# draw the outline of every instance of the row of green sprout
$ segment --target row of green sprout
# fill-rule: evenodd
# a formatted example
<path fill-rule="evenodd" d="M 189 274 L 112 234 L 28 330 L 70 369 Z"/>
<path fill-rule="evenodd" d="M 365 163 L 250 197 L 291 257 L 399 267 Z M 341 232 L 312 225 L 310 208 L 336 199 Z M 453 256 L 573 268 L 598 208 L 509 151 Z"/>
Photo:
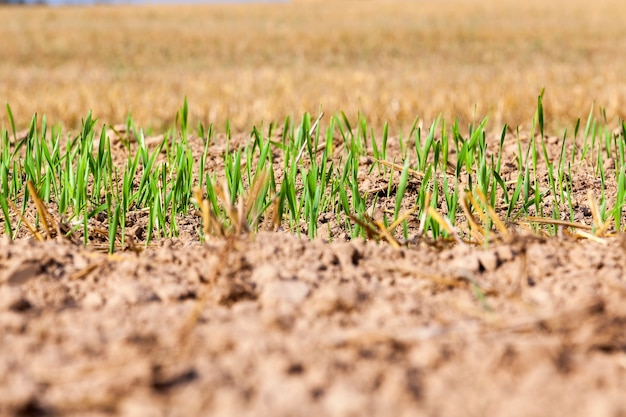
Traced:
<path fill-rule="evenodd" d="M 571 135 L 566 129 L 561 136 L 559 158 L 549 158 L 546 141 L 542 92 L 528 141 L 504 125 L 496 151 L 488 151 L 487 119 L 470 125 L 464 134 L 457 120 L 450 125 L 440 117 L 424 132 L 416 120 L 408 134 L 390 137 L 387 124 L 378 136 L 361 115 L 354 128 L 343 112 L 330 117 L 326 127 L 306 113 L 296 124 L 288 116 L 279 130 L 275 124 L 253 129 L 245 147 L 230 147 L 231 129 L 226 125 L 226 150 L 223 154 L 223 173 L 206 169 L 217 136 L 213 126 L 198 125 L 194 130 L 189 127 L 187 100 L 177 114 L 176 122 L 157 145 L 147 146 L 144 133 L 129 116 L 127 121 L 126 160 L 120 164 L 112 159 L 110 132 L 105 126 L 97 129 L 97 122 L 89 112 L 77 134 L 64 137 L 60 128 L 48 124 L 46 117 L 33 116 L 28 132 L 19 138 L 11 110 L 7 104 L 9 130 L 3 126 L 0 133 L 0 203 L 3 233 L 13 239 L 34 200 L 58 213 L 58 221 L 69 226 L 62 231 L 67 235 L 80 235 L 85 245 L 90 243 L 90 218 L 106 219 L 109 251 L 126 244 L 128 214 L 147 210 L 146 244 L 156 237 L 176 237 L 179 232 L 178 222 L 183 216 L 196 215 L 202 204 L 195 196 L 205 197 L 213 217 L 227 228 L 233 221 L 232 208 L 245 199 L 245 223 L 255 229 L 272 215 L 274 226 L 315 237 L 322 234 L 320 216 L 329 212 L 350 237 L 371 236 L 367 229 L 379 200 L 394 201 L 393 210 L 385 211 L 378 224 L 408 241 L 410 220 L 420 221 L 420 234 L 433 239 L 450 236 L 452 230 L 471 238 L 461 225 L 469 214 L 463 204 L 465 192 L 497 212 L 504 222 L 513 222 L 533 216 L 574 222 L 578 203 L 573 200 L 575 170 L 587 169 L 600 180 L 597 211 L 603 225 L 610 221 L 614 231 L 621 231 L 626 182 L 625 146 L 626 126 L 623 121 L 617 134 L 590 114 L 582 130 L 578 119 Z M 517 142 L 516 177 L 507 179 L 503 171 L 503 149 L 507 139 Z M 362 189 L 364 176 L 385 181 L 387 185 L 372 192 Z M 558 225 L 547 222 L 540 228 L 550 234 L 556 234 Z M 616 180 L 617 196 L 607 194 L 607 183 Z M 45 214 L 38 210 L 32 227 L 39 228 Z M 605 171 L 605 159 L 614 159 L 615 173 Z M 198 159 L 193 156 L 192 145 L 203 149 Z M 197 230 L 201 240 L 210 230 L 205 226 Z M 547 181 L 541 179 L 541 163 L 547 172 Z M 486 219 L 484 228 L 491 229 L 493 219 Z M 408 190 L 410 184 L 418 190 L 409 196 Z M 390 155 L 389 141 L 397 141 Z M 402 209 L 411 206 L 410 217 Z M 469 212 L 480 210 L 477 206 L 470 206 Z M 442 218 L 430 215 L 434 209 Z"/>

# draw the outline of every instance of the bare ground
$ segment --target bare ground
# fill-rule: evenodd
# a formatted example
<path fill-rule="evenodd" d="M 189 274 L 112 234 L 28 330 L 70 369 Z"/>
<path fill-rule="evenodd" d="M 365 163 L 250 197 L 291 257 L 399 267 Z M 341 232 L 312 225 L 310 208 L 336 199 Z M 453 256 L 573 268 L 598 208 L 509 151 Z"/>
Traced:
<path fill-rule="evenodd" d="M 65 242 L 1 241 L 0 250 L 0 415 L 126 415 L 130 416 L 251 415 L 293 416 L 298 415 L 380 415 L 621 416 L 626 414 L 626 287 L 623 238 L 607 244 L 522 236 L 486 249 L 459 246 L 439 251 L 427 246 L 400 250 L 359 240 L 330 244 L 320 240 L 308 241 L 287 234 L 262 232 L 256 236 L 204 244 L 165 242 L 140 254 L 101 255 Z"/>

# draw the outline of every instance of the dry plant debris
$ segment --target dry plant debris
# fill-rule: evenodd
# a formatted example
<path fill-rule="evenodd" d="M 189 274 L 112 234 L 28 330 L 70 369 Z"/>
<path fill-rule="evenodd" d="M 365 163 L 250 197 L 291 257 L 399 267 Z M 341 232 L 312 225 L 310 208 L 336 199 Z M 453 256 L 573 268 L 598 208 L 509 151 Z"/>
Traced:
<path fill-rule="evenodd" d="M 626 89 L 623 78 L 626 32 L 619 19 L 625 6 L 616 0 L 541 2 L 452 2 L 428 0 L 416 2 L 297 1 L 280 5 L 145 7 L 1 8 L 0 59 L 0 97 L 9 101 L 0 123 L 0 416 L 134 416 L 246 415 L 298 416 L 527 415 L 617 416 L 626 415 L 626 239 L 623 207 L 626 196 Z"/>

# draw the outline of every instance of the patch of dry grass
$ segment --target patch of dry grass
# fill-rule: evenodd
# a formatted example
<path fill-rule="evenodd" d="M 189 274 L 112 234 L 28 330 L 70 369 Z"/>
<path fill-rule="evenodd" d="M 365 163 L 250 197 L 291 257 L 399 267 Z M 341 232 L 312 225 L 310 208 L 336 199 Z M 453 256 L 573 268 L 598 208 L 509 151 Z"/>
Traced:
<path fill-rule="evenodd" d="M 626 15 L 626 3 L 619 0 L 597 0 L 592 5 L 582 0 L 528 1 L 492 0 L 427 0 L 419 1 L 359 1 L 297 2 L 289 4 L 121 7 L 0 8 L 0 100 L 9 102 L 20 125 L 25 125 L 35 111 L 73 128 L 90 108 L 99 119 L 111 123 L 122 122 L 130 109 L 138 125 L 162 128 L 169 124 L 185 95 L 189 98 L 191 119 L 222 124 L 229 117 L 235 130 L 246 130 L 263 120 L 281 120 L 288 114 L 344 110 L 350 116 L 361 110 L 376 128 L 387 120 L 394 129 L 406 127 L 418 116 L 428 121 L 442 112 L 448 119 L 458 117 L 465 123 L 488 113 L 497 128 L 504 122 L 514 125 L 531 121 L 540 89 L 545 86 L 547 119 L 560 126 L 586 115 L 593 101 L 606 108 L 608 118 L 626 117 L 626 28 L 620 17 Z"/>

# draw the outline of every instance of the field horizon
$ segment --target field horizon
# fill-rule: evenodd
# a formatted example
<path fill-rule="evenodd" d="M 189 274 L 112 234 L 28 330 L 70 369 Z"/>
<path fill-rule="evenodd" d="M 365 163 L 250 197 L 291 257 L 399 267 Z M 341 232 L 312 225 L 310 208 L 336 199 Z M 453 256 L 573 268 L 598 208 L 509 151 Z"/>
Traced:
<path fill-rule="evenodd" d="M 354 121 L 360 111 L 378 131 L 385 122 L 399 131 L 408 129 L 417 117 L 429 125 L 439 114 L 451 121 L 458 117 L 464 126 L 487 115 L 496 127 L 506 123 L 528 129 L 539 92 L 545 87 L 545 111 L 554 133 L 586 116 L 594 103 L 599 117 L 603 108 L 610 124 L 626 117 L 626 82 L 621 75 L 621 57 L 626 55 L 626 29 L 614 19 L 625 6 L 616 0 L 600 0 L 590 9 L 584 1 L 546 3 L 534 0 L 521 5 L 513 1 L 440 2 L 427 0 L 418 2 L 297 2 L 284 4 L 152 6 L 117 6 L 0 8 L 0 18 L 7 23 L 0 30 L 3 39 L 12 39 L 0 46 L 0 98 L 11 105 L 18 125 L 25 128 L 34 112 L 70 128 L 77 128 L 89 109 L 106 124 L 123 123 L 130 112 L 139 125 L 156 130 L 167 128 L 184 97 L 188 97 L 191 121 L 224 126 L 227 118 L 236 132 L 251 131 L 254 125 L 281 121 L 288 115 L 344 112 Z"/>

